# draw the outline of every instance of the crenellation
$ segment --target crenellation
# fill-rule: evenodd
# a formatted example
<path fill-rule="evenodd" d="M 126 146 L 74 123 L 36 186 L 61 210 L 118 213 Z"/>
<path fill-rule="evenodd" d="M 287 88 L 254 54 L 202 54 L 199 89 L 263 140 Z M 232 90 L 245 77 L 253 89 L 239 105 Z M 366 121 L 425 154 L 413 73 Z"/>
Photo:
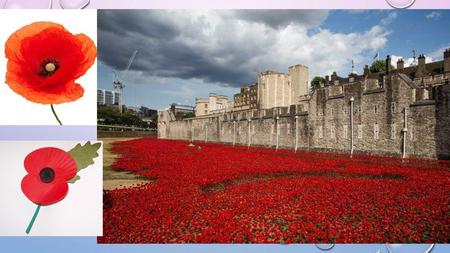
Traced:
<path fill-rule="evenodd" d="M 363 75 L 352 74 L 347 78 L 340 78 L 336 72 L 326 77 L 324 82 L 310 94 L 302 95 L 293 105 L 279 105 L 268 108 L 258 108 L 205 116 L 182 120 L 171 119 L 170 112 L 159 112 L 158 133 L 159 138 L 190 139 L 197 141 L 214 141 L 239 145 L 245 145 L 340 152 L 350 153 L 352 149 L 354 153 L 380 154 L 404 157 L 439 158 L 450 159 L 450 85 L 448 81 L 450 73 L 444 71 L 444 64 L 450 53 L 447 49 L 444 61 L 425 63 L 421 54 L 418 66 L 403 67 L 397 61 L 397 68 L 378 73 L 370 73 L 366 65 Z M 260 75 L 271 75 L 271 72 L 264 72 Z M 284 76 L 278 72 L 276 76 Z M 388 58 L 385 63 L 390 63 Z"/>

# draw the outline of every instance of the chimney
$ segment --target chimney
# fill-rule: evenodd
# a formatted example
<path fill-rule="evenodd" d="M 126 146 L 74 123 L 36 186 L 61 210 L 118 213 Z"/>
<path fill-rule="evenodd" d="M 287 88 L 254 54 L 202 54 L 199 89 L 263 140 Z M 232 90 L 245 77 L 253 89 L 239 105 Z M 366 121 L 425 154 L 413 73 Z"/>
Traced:
<path fill-rule="evenodd" d="M 425 57 L 422 53 L 418 58 L 418 65 L 416 73 L 416 77 L 422 77 L 426 75 Z"/>
<path fill-rule="evenodd" d="M 337 79 L 337 73 L 334 71 L 331 76 L 331 80 L 332 82 Z"/>
<path fill-rule="evenodd" d="M 390 55 L 387 55 L 385 65 L 386 76 L 387 75 L 390 73 L 391 67 L 391 59 Z"/>
<path fill-rule="evenodd" d="M 330 82 L 330 78 L 327 74 L 325 77 L 325 86 L 328 86 Z"/>
<path fill-rule="evenodd" d="M 397 62 L 397 70 L 402 70 L 404 67 L 404 61 L 401 57 Z"/>
<path fill-rule="evenodd" d="M 419 54 L 418 61 L 418 65 L 420 66 L 424 66 L 425 64 L 425 57 L 422 53 L 420 56 Z"/>
<path fill-rule="evenodd" d="M 364 76 L 368 76 L 370 72 L 369 67 L 368 65 L 365 65 L 364 70 Z"/>
<path fill-rule="evenodd" d="M 449 48 L 444 51 L 444 73 L 449 73 L 450 71 L 450 48 Z"/>

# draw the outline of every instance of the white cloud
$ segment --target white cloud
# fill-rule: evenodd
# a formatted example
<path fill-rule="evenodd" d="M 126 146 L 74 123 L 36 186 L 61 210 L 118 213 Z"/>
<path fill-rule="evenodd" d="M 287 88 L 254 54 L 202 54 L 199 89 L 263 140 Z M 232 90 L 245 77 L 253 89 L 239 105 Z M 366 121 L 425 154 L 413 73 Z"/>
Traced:
<path fill-rule="evenodd" d="M 149 11 L 142 14 L 143 19 L 136 22 L 156 31 L 173 31 L 174 36 L 158 37 L 156 32 L 139 33 L 141 28 L 131 25 L 117 28 L 125 20 L 130 23 L 136 15 L 131 11 L 131 16 L 119 16 L 126 12 L 113 13 L 109 19 L 118 19 L 116 25 L 108 26 L 103 19 L 99 22 L 105 27 L 129 31 L 129 27 L 136 30 L 125 35 L 119 33 L 102 41 L 102 34 L 111 35 L 110 31 L 99 31 L 100 61 L 114 67 L 114 60 L 107 57 L 119 57 L 117 52 L 123 52 L 132 45 L 142 45 L 141 50 L 132 67 L 138 67 L 131 76 L 138 80 L 130 80 L 130 83 L 155 84 L 162 78 L 167 85 L 181 83 L 187 85 L 191 82 L 193 87 L 211 87 L 208 91 L 214 92 L 220 86 L 238 87 L 243 84 L 253 82 L 259 72 L 269 69 L 286 72 L 289 66 L 297 64 L 308 65 L 310 79 L 317 75 L 323 76 L 335 71 L 344 76 L 351 71 L 351 59 L 358 66 L 370 62 L 373 56 L 386 45 L 390 33 L 388 26 L 397 16 L 397 12 L 391 12 L 377 24 L 362 32 L 339 33 L 319 27 L 327 16 L 321 11 L 308 11 L 309 15 L 317 13 L 313 22 L 303 18 L 295 20 L 295 13 L 289 13 L 291 17 L 284 19 L 272 19 L 265 14 L 244 18 L 236 11 L 207 10 L 203 11 Z M 164 95 L 179 97 L 179 100 L 199 95 L 199 89 L 173 90 Z M 118 62 L 123 65 L 129 57 L 128 53 Z M 316 30 L 313 34 L 309 33 L 312 26 Z M 230 88 L 218 91 L 229 92 Z M 195 85 L 201 81 L 206 85 Z M 157 29 L 160 24 L 164 25 L 161 29 Z M 299 11 L 299 15 L 305 14 Z"/>
<path fill-rule="evenodd" d="M 443 53 L 446 49 L 450 48 L 450 44 L 446 44 L 448 45 L 441 47 L 434 51 L 429 53 L 428 55 L 435 60 L 442 60 L 443 58 Z"/>
<path fill-rule="evenodd" d="M 441 17 L 442 14 L 441 13 L 436 11 L 432 11 L 432 12 L 426 15 L 425 17 L 428 19 L 436 19 L 440 17 Z"/>
<path fill-rule="evenodd" d="M 403 59 L 404 61 L 404 66 L 407 67 L 409 66 L 413 63 L 414 59 L 415 58 L 411 57 L 406 58 L 401 56 L 392 55 L 391 58 L 391 62 L 394 67 L 396 67 L 397 62 L 399 59 Z M 435 61 L 436 60 L 427 55 L 425 55 L 425 62 L 428 63 Z M 417 62 L 417 59 L 416 60 Z"/>

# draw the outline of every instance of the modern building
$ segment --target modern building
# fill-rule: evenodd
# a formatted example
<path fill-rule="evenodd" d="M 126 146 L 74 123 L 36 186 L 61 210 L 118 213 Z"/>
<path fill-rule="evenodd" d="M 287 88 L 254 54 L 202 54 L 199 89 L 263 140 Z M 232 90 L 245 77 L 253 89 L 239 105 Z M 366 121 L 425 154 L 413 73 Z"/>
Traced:
<path fill-rule="evenodd" d="M 259 108 L 258 101 L 258 85 L 259 84 L 255 83 L 249 86 L 249 105 L 250 109 L 255 109 Z"/>
<path fill-rule="evenodd" d="M 219 95 L 215 93 L 209 93 L 209 94 L 208 98 L 196 98 L 195 103 L 195 114 L 198 118 L 198 116 L 202 116 L 210 114 L 221 113 L 225 112 L 228 106 L 228 97 L 223 95 Z"/>
<path fill-rule="evenodd" d="M 250 108 L 250 91 L 249 87 L 241 87 L 240 90 L 240 92 L 234 95 L 234 110 L 245 110 Z"/>
<path fill-rule="evenodd" d="M 248 86 L 242 87 L 240 88 L 240 92 L 234 95 L 234 104 L 233 109 L 236 110 L 257 109 L 258 107 L 258 85 L 259 84 L 255 83 Z"/>
<path fill-rule="evenodd" d="M 100 105 L 112 106 L 113 105 L 119 105 L 120 93 L 114 91 L 102 89 L 97 89 L 97 104 Z"/>

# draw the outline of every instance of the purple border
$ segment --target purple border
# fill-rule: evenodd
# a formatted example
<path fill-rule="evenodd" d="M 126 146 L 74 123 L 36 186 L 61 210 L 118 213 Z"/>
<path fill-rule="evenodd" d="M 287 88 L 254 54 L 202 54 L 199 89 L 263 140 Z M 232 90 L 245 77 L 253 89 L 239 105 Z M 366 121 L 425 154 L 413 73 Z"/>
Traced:
<path fill-rule="evenodd" d="M 96 126 L 51 126 L 41 125 L 37 126 L 15 125 L 10 125 L 8 126 L 0 126 L 0 140 L 18 141 L 21 140 L 61 140 L 59 141 L 68 140 L 97 140 L 97 130 Z"/>
<path fill-rule="evenodd" d="M 317 0 L 313 1 L 301 0 L 229 0 L 228 1 L 222 0 L 91 0 L 86 8 L 97 9 L 162 9 L 166 8 L 179 9 L 267 9 L 275 8 L 280 9 L 295 9 L 299 8 L 304 9 L 390 9 L 391 7 L 386 0 Z M 411 8 L 418 9 L 450 9 L 450 0 L 416 0 Z M 26 6 L 26 8 L 47 8 L 46 0 L 6 0 L 12 2 Z M 53 0 L 53 9 L 60 9 L 59 0 Z M 5 0 L 0 0 L 0 8 L 2 4 Z M 74 1 L 87 1 L 85 0 L 71 0 Z M 30 1 L 36 1 L 33 3 Z"/>

